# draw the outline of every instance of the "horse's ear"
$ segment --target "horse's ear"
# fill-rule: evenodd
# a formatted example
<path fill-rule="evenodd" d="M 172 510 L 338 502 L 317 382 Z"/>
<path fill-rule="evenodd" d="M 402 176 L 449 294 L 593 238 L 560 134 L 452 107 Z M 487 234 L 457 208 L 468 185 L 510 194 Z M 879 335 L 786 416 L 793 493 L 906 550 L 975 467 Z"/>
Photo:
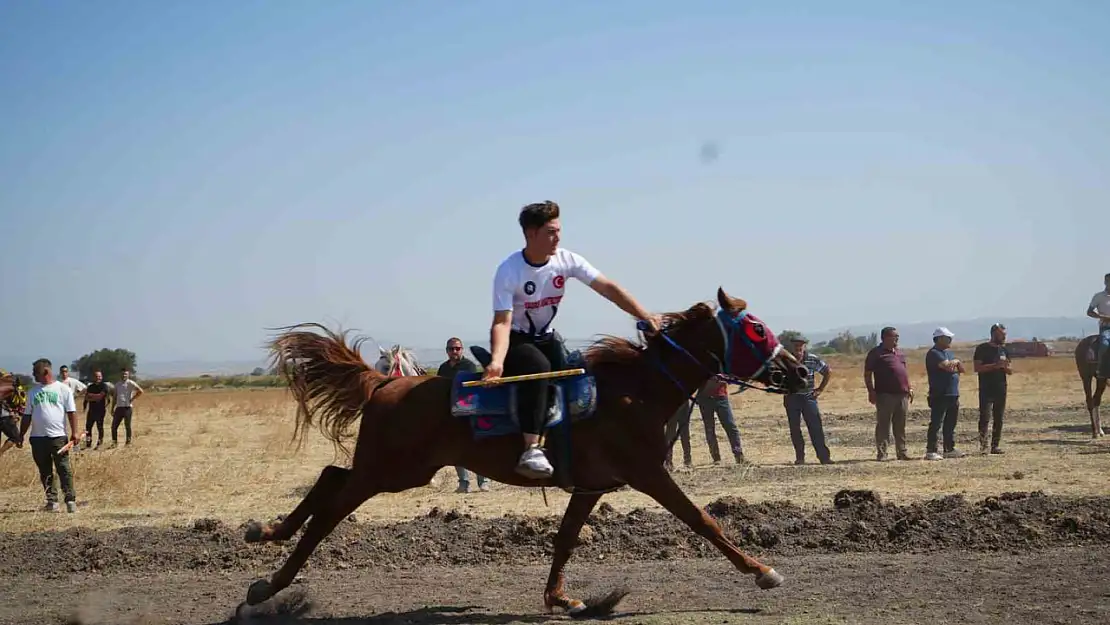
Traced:
<path fill-rule="evenodd" d="M 381 346 L 379 344 L 379 353 L 381 357 L 385 357 L 387 355 L 387 351 Z"/>
<path fill-rule="evenodd" d="M 737 313 L 747 309 L 747 302 L 743 299 L 731 297 L 724 291 L 722 287 L 718 288 L 717 296 L 718 302 L 721 308 L 731 313 Z"/>

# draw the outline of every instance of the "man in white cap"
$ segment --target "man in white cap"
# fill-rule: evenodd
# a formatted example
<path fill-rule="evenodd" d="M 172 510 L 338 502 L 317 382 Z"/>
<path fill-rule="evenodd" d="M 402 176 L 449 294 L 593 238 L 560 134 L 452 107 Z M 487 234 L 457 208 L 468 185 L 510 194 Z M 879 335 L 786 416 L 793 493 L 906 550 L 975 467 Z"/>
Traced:
<path fill-rule="evenodd" d="M 945 458 L 959 458 L 966 455 L 955 448 L 954 433 L 959 411 L 959 375 L 964 372 L 964 366 L 953 354 L 949 348 L 955 335 L 945 327 L 938 327 L 933 334 L 934 345 L 926 355 L 926 369 L 929 384 L 928 403 L 931 409 L 931 419 L 927 435 L 926 460 L 941 460 Z M 938 434 L 943 427 L 943 457 L 938 451 Z"/>

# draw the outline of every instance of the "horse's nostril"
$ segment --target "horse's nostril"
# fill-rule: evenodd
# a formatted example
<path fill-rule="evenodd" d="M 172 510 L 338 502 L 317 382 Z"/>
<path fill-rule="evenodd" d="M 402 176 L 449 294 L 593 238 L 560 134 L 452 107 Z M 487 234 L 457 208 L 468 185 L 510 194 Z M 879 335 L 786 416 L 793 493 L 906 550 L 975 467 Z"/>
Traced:
<path fill-rule="evenodd" d="M 808 378 L 808 369 L 804 366 L 797 366 L 796 369 L 796 373 L 799 378 L 804 379 Z"/>
<path fill-rule="evenodd" d="M 775 369 L 770 372 L 769 378 L 772 386 L 781 386 L 785 381 L 785 373 L 779 369 Z"/>

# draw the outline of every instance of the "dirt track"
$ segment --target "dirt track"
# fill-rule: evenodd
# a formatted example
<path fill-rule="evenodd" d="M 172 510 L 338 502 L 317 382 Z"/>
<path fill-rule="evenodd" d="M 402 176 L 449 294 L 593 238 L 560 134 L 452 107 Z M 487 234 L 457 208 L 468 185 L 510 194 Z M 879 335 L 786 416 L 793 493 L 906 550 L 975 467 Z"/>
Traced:
<path fill-rule="evenodd" d="M 738 499 L 719 500 L 706 507 L 742 547 L 774 564 L 787 578 L 787 585 L 769 592 L 759 591 L 705 542 L 667 515 L 638 510 L 622 516 L 602 507 L 594 515 L 568 568 L 572 593 L 586 593 L 621 583 L 633 591 L 620 609 L 632 623 L 709 622 L 793 623 L 826 622 L 1110 622 L 1110 497 L 1067 499 L 1017 492 L 970 503 L 954 495 L 910 506 L 883 505 L 871 492 L 842 493 L 830 508 L 808 512 L 788 503 L 750 505 Z M 306 591 L 313 606 L 306 619 L 325 623 L 493 623 L 536 622 L 556 518 L 473 519 L 453 512 L 434 511 L 426 517 L 388 526 L 346 522 L 318 549 L 303 572 L 304 581 L 283 595 Z M 80 597 L 83 623 L 126 623 L 137 616 L 145 623 L 224 623 L 252 580 L 270 574 L 293 545 L 246 545 L 240 529 L 202 520 L 193 528 L 163 529 L 135 528 L 103 533 L 86 529 L 0 536 L 0 622 L 50 622 L 74 613 Z M 386 611 L 407 612 L 395 618 L 369 618 Z M 439 612 L 420 611 L 430 604 L 454 606 Z"/>

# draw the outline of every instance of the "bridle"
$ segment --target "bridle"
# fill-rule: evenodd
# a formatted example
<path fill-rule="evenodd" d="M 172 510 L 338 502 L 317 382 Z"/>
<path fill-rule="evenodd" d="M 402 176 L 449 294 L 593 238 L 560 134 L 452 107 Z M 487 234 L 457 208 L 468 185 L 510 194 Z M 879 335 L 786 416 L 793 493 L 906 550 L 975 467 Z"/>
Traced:
<path fill-rule="evenodd" d="M 733 316 L 722 309 L 716 313 L 715 320 L 722 337 L 724 352 L 723 361 L 710 351 L 716 366 L 712 369 L 671 338 L 662 328 L 657 335 L 673 348 L 684 355 L 710 376 L 728 384 L 733 384 L 741 387 L 740 393 L 749 388 L 769 393 L 783 394 L 787 392 L 782 385 L 786 374 L 776 371 L 771 372 L 772 378 L 769 385 L 757 385 L 739 377 L 729 371 L 735 339 L 739 339 L 741 346 L 748 348 L 760 363 L 759 368 L 748 376 L 749 380 L 757 378 L 767 371 L 783 349 L 781 344 L 776 345 L 769 355 L 764 356 L 743 326 L 742 322 L 749 312 L 745 310 Z M 657 367 L 688 397 L 692 395 L 692 391 L 686 388 L 669 370 L 657 354 L 655 358 Z M 650 329 L 645 321 L 637 321 L 637 328 L 645 333 Z"/>

